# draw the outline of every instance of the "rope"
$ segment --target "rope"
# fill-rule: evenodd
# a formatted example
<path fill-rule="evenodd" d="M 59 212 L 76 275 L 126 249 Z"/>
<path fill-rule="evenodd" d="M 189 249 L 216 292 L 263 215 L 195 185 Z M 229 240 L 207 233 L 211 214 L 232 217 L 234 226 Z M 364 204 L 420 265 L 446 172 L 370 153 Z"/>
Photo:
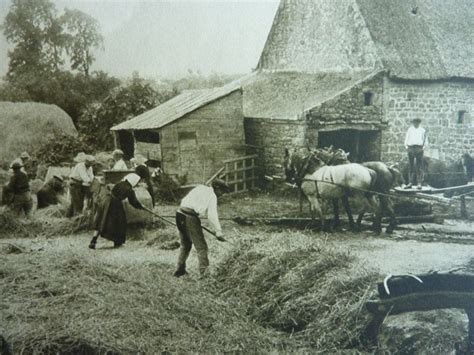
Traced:
<path fill-rule="evenodd" d="M 392 197 L 399 198 L 401 198 L 427 199 L 426 198 L 425 196 L 420 196 L 415 194 L 407 196 L 394 193 L 383 193 L 371 190 L 363 189 L 362 188 L 350 187 L 340 184 L 329 181 L 320 180 L 314 179 L 304 179 L 301 181 L 314 182 L 321 182 L 333 185 L 344 189 L 355 190 L 375 195 L 383 196 L 391 198 Z M 470 192 L 465 194 L 465 195 L 470 194 L 474 194 L 474 190 Z M 294 188 L 299 187 L 295 184 L 291 185 Z M 462 195 L 457 195 L 460 196 L 464 196 Z"/>

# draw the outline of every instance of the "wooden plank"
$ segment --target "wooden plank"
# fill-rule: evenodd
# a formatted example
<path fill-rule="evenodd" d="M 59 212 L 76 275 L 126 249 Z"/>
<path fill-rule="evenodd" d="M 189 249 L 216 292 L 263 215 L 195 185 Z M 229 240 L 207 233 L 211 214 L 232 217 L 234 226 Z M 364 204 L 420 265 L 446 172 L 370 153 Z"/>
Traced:
<path fill-rule="evenodd" d="M 256 158 L 259 156 L 257 155 L 248 155 L 250 156 L 239 157 L 241 158 L 236 158 L 232 159 L 224 160 L 223 163 L 231 163 L 237 161 L 245 160 L 246 159 Z"/>
<path fill-rule="evenodd" d="M 227 183 L 230 184 L 230 185 L 242 183 L 246 181 L 256 180 L 256 178 L 246 178 L 248 179 L 243 179 L 231 180 Z"/>
<path fill-rule="evenodd" d="M 220 174 L 225 170 L 225 167 L 222 167 L 222 168 L 218 170 L 214 175 L 213 173 L 213 176 L 207 180 L 205 184 L 208 185 Z"/>
<path fill-rule="evenodd" d="M 439 309 L 453 308 L 466 309 L 474 306 L 474 293 L 468 292 L 446 292 L 438 291 L 440 292 L 419 293 L 415 293 L 398 297 L 395 297 L 382 300 L 371 300 L 366 302 L 366 307 L 369 312 L 374 314 L 387 313 L 389 312 L 392 315 L 416 311 L 429 311 Z"/>

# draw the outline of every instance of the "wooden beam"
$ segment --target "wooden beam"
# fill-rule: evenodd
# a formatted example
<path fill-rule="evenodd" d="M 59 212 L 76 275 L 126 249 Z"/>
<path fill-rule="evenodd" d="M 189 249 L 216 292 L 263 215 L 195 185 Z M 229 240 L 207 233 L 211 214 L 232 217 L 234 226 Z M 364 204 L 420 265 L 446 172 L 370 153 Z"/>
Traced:
<path fill-rule="evenodd" d="M 466 309 L 474 306 L 474 293 L 468 292 L 455 292 L 437 291 L 439 292 L 416 293 L 380 300 L 371 300 L 366 302 L 366 307 L 369 312 L 373 314 L 387 314 L 394 315 L 408 312 L 419 311 L 429 311 L 439 309 L 453 308 Z"/>

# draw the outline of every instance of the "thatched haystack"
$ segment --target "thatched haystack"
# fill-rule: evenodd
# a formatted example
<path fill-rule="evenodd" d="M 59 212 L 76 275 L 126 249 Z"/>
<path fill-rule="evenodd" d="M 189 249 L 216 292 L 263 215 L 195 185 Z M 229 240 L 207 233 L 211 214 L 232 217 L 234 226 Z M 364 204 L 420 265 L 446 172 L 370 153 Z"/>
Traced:
<path fill-rule="evenodd" d="M 0 163 L 9 162 L 20 155 L 22 151 L 28 151 L 33 153 L 43 144 L 51 140 L 60 135 L 77 135 L 77 131 L 70 116 L 56 105 L 52 105 L 30 102 L 19 103 L 5 102 L 0 102 L 0 140 L 2 143 L 2 148 L 0 151 Z"/>

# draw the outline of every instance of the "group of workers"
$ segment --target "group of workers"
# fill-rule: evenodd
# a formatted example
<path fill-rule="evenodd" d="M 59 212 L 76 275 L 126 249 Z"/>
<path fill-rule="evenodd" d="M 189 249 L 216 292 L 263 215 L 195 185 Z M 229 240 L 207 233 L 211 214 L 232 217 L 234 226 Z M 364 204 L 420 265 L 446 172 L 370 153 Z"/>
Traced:
<path fill-rule="evenodd" d="M 200 273 L 205 274 L 209 265 L 208 254 L 208 248 L 201 225 L 201 217 L 206 215 L 215 232 L 217 239 L 223 241 L 222 231 L 217 212 L 217 197 L 229 191 L 229 187 L 220 179 L 215 179 L 210 186 L 204 185 L 199 185 L 193 188 L 182 200 L 179 208 L 176 213 L 176 223 L 180 237 L 180 249 L 177 266 L 174 276 L 179 277 L 187 274 L 186 263 L 193 244 L 197 252 Z M 95 249 L 99 236 L 112 241 L 115 247 L 121 247 L 126 239 L 126 230 L 127 222 L 123 202 L 126 198 L 135 209 L 145 209 L 135 195 L 134 189 L 141 181 L 145 182 L 152 198 L 153 194 L 149 170 L 143 157 L 138 156 L 130 160 L 134 168 L 133 172 L 126 174 L 122 180 L 114 185 L 109 192 L 98 202 L 93 224 L 94 230 L 92 239 L 89 244 L 89 248 Z M 69 212 L 70 216 L 81 213 L 84 208 L 84 200 L 90 197 L 90 187 L 94 179 L 93 165 L 97 162 L 93 156 L 79 153 L 74 160 L 76 164 L 69 175 L 69 185 L 71 200 Z M 426 129 L 420 127 L 421 120 L 417 118 L 412 121 L 413 125 L 407 131 L 404 144 L 407 150 L 409 163 L 409 184 L 405 187 L 410 188 L 416 184 L 418 189 L 421 189 L 423 178 L 423 153 L 428 144 Z M 7 187 L 14 195 L 12 205 L 14 210 L 29 215 L 32 208 L 32 201 L 29 184 L 29 177 L 26 169 L 29 156 L 26 152 L 11 164 L 13 174 Z M 118 149 L 113 152 L 113 163 L 112 170 L 130 170 L 124 160 L 124 153 Z M 62 186 L 62 177 L 55 176 L 43 186 L 48 190 L 58 191 Z M 55 201 L 44 201 L 45 197 L 38 193 L 38 204 Z"/>
<path fill-rule="evenodd" d="M 109 165 L 112 170 L 128 171 L 122 180 L 112 186 L 95 204 L 93 227 L 94 231 L 92 239 L 89 244 L 89 249 L 95 249 L 99 236 L 113 242 L 115 248 L 123 245 L 126 239 L 127 221 L 123 202 L 126 198 L 130 205 L 137 209 L 145 209 L 138 199 L 134 190 L 140 182 L 144 183 L 153 199 L 153 190 L 150 173 L 145 157 L 138 155 L 130 160 L 133 170 L 131 171 L 125 161 L 123 151 L 117 149 L 112 153 L 113 161 Z M 177 268 L 173 276 L 179 277 L 187 274 L 186 267 L 186 262 L 194 243 L 197 253 L 200 273 L 204 275 L 209 265 L 208 248 L 201 225 L 201 217 L 206 215 L 213 228 L 217 239 L 224 242 L 217 210 L 217 197 L 229 191 L 229 187 L 221 179 L 214 179 L 210 186 L 204 185 L 199 185 L 195 187 L 184 197 L 176 214 L 176 223 L 180 237 L 180 249 Z M 69 184 L 70 204 L 66 215 L 70 217 L 83 213 L 86 201 L 91 199 L 91 186 L 94 181 L 94 166 L 97 162 L 94 156 L 80 152 L 74 159 L 75 164 L 69 175 Z M 11 164 L 12 174 L 9 181 L 4 190 L 12 194 L 12 200 L 9 204 L 20 216 L 23 212 L 29 218 L 33 205 L 30 184 L 31 175 L 27 173 L 29 154 L 25 152 Z M 57 195 L 64 192 L 64 178 L 59 175 L 53 175 L 38 192 L 38 208 L 58 203 Z"/>

